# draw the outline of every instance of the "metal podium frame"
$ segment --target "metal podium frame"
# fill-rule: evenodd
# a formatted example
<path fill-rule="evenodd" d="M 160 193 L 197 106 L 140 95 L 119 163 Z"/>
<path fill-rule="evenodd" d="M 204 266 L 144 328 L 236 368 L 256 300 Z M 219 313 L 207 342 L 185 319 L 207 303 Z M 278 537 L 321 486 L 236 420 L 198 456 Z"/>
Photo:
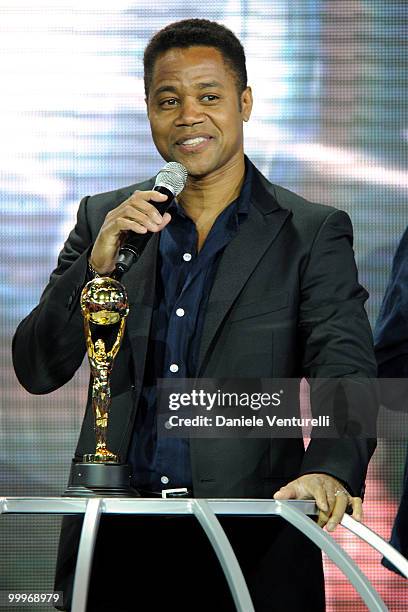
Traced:
<path fill-rule="evenodd" d="M 200 523 L 212 546 L 222 567 L 238 612 L 255 612 L 240 566 L 229 541 L 216 515 L 264 516 L 278 515 L 300 530 L 322 550 L 345 575 L 360 595 L 370 611 L 382 612 L 388 609 L 367 578 L 350 557 L 327 532 L 322 529 L 309 517 L 318 514 L 314 501 L 291 500 L 287 501 L 246 499 L 144 498 L 118 498 L 0 497 L 0 514 L 84 514 L 75 575 L 72 608 L 72 612 L 85 612 L 94 550 L 101 513 L 124 514 L 194 515 Z M 341 524 L 347 529 L 365 541 L 389 560 L 408 578 L 408 561 L 388 543 L 364 525 L 345 515 Z"/>

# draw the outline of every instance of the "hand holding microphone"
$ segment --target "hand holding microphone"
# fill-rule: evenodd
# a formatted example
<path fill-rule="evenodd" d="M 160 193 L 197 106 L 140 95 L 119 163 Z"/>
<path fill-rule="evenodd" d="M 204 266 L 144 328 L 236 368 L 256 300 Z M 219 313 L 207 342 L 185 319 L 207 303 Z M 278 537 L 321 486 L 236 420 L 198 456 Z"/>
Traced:
<path fill-rule="evenodd" d="M 170 162 L 158 173 L 153 191 L 137 191 L 121 204 L 107 214 L 96 240 L 90 256 L 90 262 L 93 268 L 100 274 L 108 274 L 117 268 L 119 277 L 126 272 L 141 254 L 152 234 L 161 231 L 171 221 L 171 216 L 166 211 L 172 201 L 183 189 L 187 180 L 187 172 L 183 165 L 176 162 Z"/>

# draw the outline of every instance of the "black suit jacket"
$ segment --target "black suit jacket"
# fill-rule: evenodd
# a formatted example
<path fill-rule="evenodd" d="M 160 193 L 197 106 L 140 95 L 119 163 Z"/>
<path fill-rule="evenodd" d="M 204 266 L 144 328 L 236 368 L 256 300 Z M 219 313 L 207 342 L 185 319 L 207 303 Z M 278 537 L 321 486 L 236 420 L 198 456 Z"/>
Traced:
<path fill-rule="evenodd" d="M 199 376 L 204 377 L 236 378 L 265 377 L 370 377 L 376 374 L 371 332 L 363 306 L 368 294 L 358 283 L 352 247 L 352 227 L 347 214 L 331 207 L 310 203 L 293 193 L 268 182 L 258 170 L 254 169 L 249 217 L 224 251 L 209 298 L 199 355 Z M 39 304 L 18 327 L 13 342 L 14 366 L 21 384 L 32 393 L 48 393 L 69 381 L 85 357 L 85 345 L 79 297 L 86 278 L 87 258 L 107 213 L 130 196 L 133 191 L 152 189 L 153 179 L 127 188 L 83 199 L 79 207 L 77 223 L 67 240 Z M 323 471 L 342 480 L 353 494 L 361 495 L 368 462 L 375 446 L 373 441 L 361 439 L 312 440 L 305 454 L 301 439 L 192 439 L 190 444 L 194 491 L 198 497 L 268 497 L 284 483 L 301 474 Z M 109 448 L 126 458 L 142 384 L 154 295 L 159 234 L 154 234 L 140 260 L 122 279 L 129 293 L 130 309 L 125 338 L 115 363 L 111 380 L 112 396 L 109 431 Z M 89 399 L 75 456 L 79 460 L 95 448 L 92 407 Z M 363 391 L 366 401 L 373 404 L 372 389 L 368 385 Z"/>

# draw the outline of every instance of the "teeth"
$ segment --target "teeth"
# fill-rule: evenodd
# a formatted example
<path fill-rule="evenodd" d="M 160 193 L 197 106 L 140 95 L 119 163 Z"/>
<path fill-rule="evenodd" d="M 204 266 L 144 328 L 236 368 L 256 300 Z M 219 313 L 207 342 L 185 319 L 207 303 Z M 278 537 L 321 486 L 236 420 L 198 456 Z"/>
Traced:
<path fill-rule="evenodd" d="M 205 141 L 207 139 L 203 137 L 195 137 L 197 138 L 188 139 L 182 142 L 181 144 L 186 145 L 196 145 L 201 143 Z"/>

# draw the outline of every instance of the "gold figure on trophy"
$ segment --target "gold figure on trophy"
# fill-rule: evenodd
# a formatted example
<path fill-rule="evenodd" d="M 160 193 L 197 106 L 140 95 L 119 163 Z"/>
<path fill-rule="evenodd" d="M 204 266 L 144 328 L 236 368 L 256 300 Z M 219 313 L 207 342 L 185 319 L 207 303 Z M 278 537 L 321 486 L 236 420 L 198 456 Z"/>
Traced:
<path fill-rule="evenodd" d="M 95 422 L 96 446 L 95 454 L 86 454 L 83 458 L 83 462 L 98 463 L 119 463 L 119 458 L 107 448 L 107 433 L 109 410 L 111 402 L 110 383 L 109 379 L 112 369 L 114 360 L 118 352 L 123 338 L 126 320 L 129 310 L 126 290 L 120 282 L 109 277 L 98 277 L 88 282 L 81 293 L 81 307 L 84 318 L 84 326 L 87 350 L 93 382 L 92 387 L 92 400 Z M 107 349 L 107 340 L 100 337 L 93 339 L 93 333 L 97 334 L 98 328 L 101 328 L 101 335 L 107 330 L 106 326 L 112 326 L 118 323 L 118 329 L 110 350 Z"/>

